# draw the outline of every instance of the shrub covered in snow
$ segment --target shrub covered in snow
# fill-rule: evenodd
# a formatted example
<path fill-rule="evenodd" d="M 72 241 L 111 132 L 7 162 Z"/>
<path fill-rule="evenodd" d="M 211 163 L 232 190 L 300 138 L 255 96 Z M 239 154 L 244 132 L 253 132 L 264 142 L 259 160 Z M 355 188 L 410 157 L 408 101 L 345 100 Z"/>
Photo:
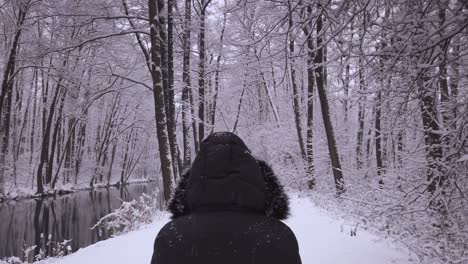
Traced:
<path fill-rule="evenodd" d="M 44 239 L 44 234 L 41 234 L 41 240 L 39 245 L 35 245 L 24 249 L 24 259 L 17 257 L 11 257 L 5 258 L 0 260 L 0 264 L 25 264 L 31 261 L 39 261 L 47 259 L 51 257 L 62 257 L 71 253 L 72 251 L 70 244 L 72 240 L 65 240 L 61 242 L 56 242 L 52 240 L 52 236 L 50 233 L 47 237 L 47 240 Z M 31 254 L 38 248 L 38 252 L 35 256 Z"/>
<path fill-rule="evenodd" d="M 152 222 L 160 207 L 159 200 L 157 199 L 158 195 L 156 194 L 144 194 L 137 199 L 127 202 L 123 202 L 119 208 L 113 212 L 101 218 L 92 228 L 93 229 L 97 228 L 101 232 L 105 230 L 109 231 L 113 235 L 124 233 L 135 229 L 143 224 L 147 224 Z"/>

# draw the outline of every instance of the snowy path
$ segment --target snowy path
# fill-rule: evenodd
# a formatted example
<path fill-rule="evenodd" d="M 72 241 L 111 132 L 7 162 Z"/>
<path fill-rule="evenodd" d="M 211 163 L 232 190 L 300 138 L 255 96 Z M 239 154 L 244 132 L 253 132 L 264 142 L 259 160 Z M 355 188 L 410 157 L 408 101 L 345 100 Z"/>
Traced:
<path fill-rule="evenodd" d="M 303 264 L 399 264 L 417 263 L 408 260 L 410 256 L 407 249 L 398 249 L 388 241 L 384 239 L 380 239 L 364 230 L 358 228 L 355 236 L 350 235 L 351 228 L 354 227 L 342 221 L 334 219 L 326 214 L 326 212 L 315 207 L 308 198 L 299 198 L 296 196 L 291 196 L 292 216 L 286 222 L 295 233 L 299 243 L 301 257 Z"/>
<path fill-rule="evenodd" d="M 363 230 L 358 229 L 357 236 L 350 237 L 351 226 L 345 224 L 341 221 L 333 219 L 317 208 L 306 198 L 299 198 L 293 194 L 291 198 L 292 216 L 286 222 L 292 229 L 296 235 L 298 240 L 303 264 L 385 264 L 396 263 L 400 264 L 415 263 L 408 260 L 409 256 L 406 249 L 397 250 L 388 241 L 378 241 L 378 238 Z M 80 263 L 111 263 L 115 264 L 124 263 L 150 263 L 154 238 L 160 228 L 169 220 L 166 216 L 141 229 L 115 238 L 100 242 L 80 250 L 73 254 L 61 259 L 47 260 L 46 264 L 53 263 L 73 264 Z"/>

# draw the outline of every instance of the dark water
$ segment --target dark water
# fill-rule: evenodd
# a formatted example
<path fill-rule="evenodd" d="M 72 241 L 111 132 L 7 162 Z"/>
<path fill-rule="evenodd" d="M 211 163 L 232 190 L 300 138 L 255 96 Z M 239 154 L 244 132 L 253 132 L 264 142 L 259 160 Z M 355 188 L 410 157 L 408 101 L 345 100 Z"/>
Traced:
<path fill-rule="evenodd" d="M 21 201 L 0 203 L 0 259 L 12 256 L 16 256 L 22 259 L 31 261 L 34 255 L 38 255 L 40 248 L 47 255 L 55 255 L 51 246 L 65 240 L 72 240 L 68 243 L 73 251 L 111 237 L 109 232 L 90 229 L 99 219 L 120 207 L 122 201 L 129 201 L 133 199 L 137 199 L 144 193 L 150 194 L 157 188 L 157 183 L 146 183 L 144 184 L 132 184 L 120 189 L 114 187 L 90 191 L 81 191 L 71 194 L 39 200 L 30 199 Z M 24 250 L 34 245 L 39 245 L 26 257 Z"/>

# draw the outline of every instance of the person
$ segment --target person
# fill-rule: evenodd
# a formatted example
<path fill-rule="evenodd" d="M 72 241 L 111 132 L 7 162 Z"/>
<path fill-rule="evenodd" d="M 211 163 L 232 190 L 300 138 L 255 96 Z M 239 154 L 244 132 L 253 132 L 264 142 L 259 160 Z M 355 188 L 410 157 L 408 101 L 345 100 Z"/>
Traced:
<path fill-rule="evenodd" d="M 167 206 L 172 215 L 172 220 L 161 229 L 155 240 L 151 264 L 301 264 L 296 237 L 289 227 L 279 220 L 285 220 L 289 214 L 289 203 L 288 198 L 273 171 L 265 162 L 254 158 L 242 140 L 232 132 L 217 132 L 210 135 L 203 141 L 190 169 L 183 174 Z"/>

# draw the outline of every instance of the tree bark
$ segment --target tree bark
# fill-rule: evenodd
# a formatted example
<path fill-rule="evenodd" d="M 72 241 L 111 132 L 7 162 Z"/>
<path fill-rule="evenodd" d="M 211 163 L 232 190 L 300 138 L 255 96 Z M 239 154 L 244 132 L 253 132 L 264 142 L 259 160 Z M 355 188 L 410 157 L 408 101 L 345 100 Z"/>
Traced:
<path fill-rule="evenodd" d="M 207 4 L 211 1 L 209 0 L 206 4 L 205 0 L 200 0 L 200 10 L 199 41 L 198 45 L 199 51 L 199 74 L 198 83 L 199 87 L 198 92 L 198 134 L 200 143 L 203 141 L 205 132 L 205 71 L 205 64 L 206 60 L 205 51 L 205 17 Z"/>
<path fill-rule="evenodd" d="M 375 117 L 375 130 L 374 134 L 375 138 L 375 149 L 377 168 L 377 173 L 379 177 L 379 184 L 383 184 L 383 181 L 381 177 L 382 173 L 383 166 L 382 157 L 382 153 L 381 132 L 381 102 L 382 98 L 381 91 L 377 91 L 377 95 L 375 107 L 376 112 Z"/>
<path fill-rule="evenodd" d="M 183 81 L 182 102 L 183 144 L 184 153 L 183 164 L 183 169 L 186 170 L 190 166 L 191 160 L 191 145 L 190 134 L 191 114 L 190 110 L 191 106 L 189 95 L 191 87 L 190 76 L 190 41 L 191 31 L 190 27 L 191 23 L 191 0 L 185 0 L 185 10 L 183 42 Z"/>
<path fill-rule="evenodd" d="M 167 51 L 168 83 L 168 107 L 169 111 L 168 116 L 168 128 L 170 144 L 171 151 L 174 168 L 174 177 L 179 177 L 182 170 L 182 166 L 180 158 L 180 153 L 179 146 L 177 141 L 176 128 L 176 121 L 174 95 L 174 68 L 173 55 L 174 51 L 173 47 L 174 35 L 173 31 L 174 27 L 173 10 L 173 0 L 168 0 L 167 21 Z"/>
<path fill-rule="evenodd" d="M 4 70 L 3 78 L 0 93 L 0 142 L 1 146 L 0 155 L 0 194 L 4 194 L 4 183 L 5 185 L 4 175 L 6 164 L 5 160 L 8 153 L 8 149 L 10 134 L 11 106 L 14 82 L 13 75 L 15 73 L 16 59 L 17 52 L 19 48 L 22 29 L 29 7 L 30 1 L 23 3 L 19 3 L 19 9 L 16 24 L 16 30 L 6 63 Z"/>
<path fill-rule="evenodd" d="M 458 105 L 457 101 L 458 95 L 458 89 L 460 76 L 459 65 L 459 58 L 460 54 L 459 52 L 460 38 L 461 37 L 457 36 L 452 40 L 452 52 L 453 62 L 451 63 L 451 67 L 452 71 L 450 81 L 450 95 L 452 110 L 452 116 L 455 121 L 458 115 Z M 456 129 L 457 127 L 457 123 L 453 122 L 452 128 Z"/>
<path fill-rule="evenodd" d="M 439 123 L 437 119 L 438 114 L 437 112 L 435 100 L 435 89 L 432 88 L 431 82 L 424 71 L 419 76 L 418 84 L 420 93 L 420 104 L 426 149 L 426 156 L 428 164 L 427 174 L 428 186 L 428 191 L 433 194 L 434 194 L 439 187 L 442 187 L 445 181 L 445 176 L 442 175 L 438 164 L 442 158 L 442 153 L 440 129 Z"/>
<path fill-rule="evenodd" d="M 148 6 L 150 30 L 151 47 L 150 51 L 151 57 L 151 74 L 153 82 L 153 92 L 155 107 L 155 114 L 160 161 L 163 181 L 163 189 L 164 195 L 166 202 L 170 199 L 173 174 L 173 169 L 169 143 L 167 127 L 167 121 L 165 107 L 165 102 L 163 89 L 162 76 L 161 47 L 161 35 L 159 29 L 159 15 L 162 11 L 158 9 L 158 4 L 156 0 L 148 0 Z"/>
<path fill-rule="evenodd" d="M 169 83 L 169 81 L 173 81 L 173 73 L 169 73 L 169 52 L 166 47 L 168 44 L 168 37 L 166 32 L 165 19 L 160 13 L 159 16 L 159 21 L 160 43 L 160 49 L 162 68 L 162 77 L 163 89 L 165 105 L 165 109 L 167 121 L 167 127 L 169 144 L 172 162 L 174 181 L 175 182 L 178 174 L 179 174 L 178 170 L 176 148 L 175 122 L 172 111 L 175 108 L 174 103 L 174 97 L 173 84 Z M 164 1 L 158 0 L 158 8 L 162 10 L 164 5 Z M 171 56 L 171 68 L 173 63 L 172 60 L 172 53 Z"/>
<path fill-rule="evenodd" d="M 382 173 L 383 168 L 382 133 L 381 125 L 382 109 L 382 89 L 386 89 L 384 88 L 390 89 L 390 87 L 385 87 L 384 82 L 384 68 L 385 64 L 384 57 L 381 57 L 379 63 L 380 61 L 380 72 L 379 81 L 381 86 L 381 90 L 377 91 L 375 102 L 375 120 L 374 124 L 375 150 L 377 169 L 377 174 L 379 178 L 379 184 L 383 184 Z M 386 46 L 385 39 L 383 36 L 382 45 L 383 50 Z M 390 85 L 390 80 L 389 83 Z"/>
<path fill-rule="evenodd" d="M 293 103 L 294 119 L 296 127 L 296 131 L 298 139 L 300 153 L 303 160 L 307 160 L 306 154 L 302 132 L 301 115 L 299 97 L 302 95 L 300 95 L 296 79 L 295 64 L 294 53 L 294 49 L 295 43 L 292 35 L 293 21 L 292 12 L 291 7 L 288 1 L 289 15 L 288 25 L 289 37 L 289 47 L 290 75 L 293 93 L 292 92 L 293 98 Z"/>
<path fill-rule="evenodd" d="M 243 100 L 245 91 L 247 87 L 247 81 L 249 65 L 248 62 L 248 56 L 250 51 L 250 47 L 247 47 L 246 56 L 246 63 L 245 67 L 243 84 L 241 94 L 239 101 L 239 103 L 237 109 L 237 113 L 234 125 L 233 126 L 232 132 L 235 133 L 237 128 L 241 110 Z"/>
<path fill-rule="evenodd" d="M 194 149 L 196 153 L 197 152 L 199 151 L 199 143 L 200 145 L 198 134 L 198 130 L 197 125 L 199 121 L 197 121 L 198 118 L 195 113 L 195 105 L 193 95 L 194 91 L 193 87 L 190 88 L 188 92 L 190 107 L 191 118 L 192 123 L 191 121 L 193 136 Z"/>
<path fill-rule="evenodd" d="M 267 109 L 268 105 L 263 105 L 262 97 L 261 94 L 261 90 L 264 90 L 269 104 L 272 110 L 273 114 L 274 117 L 278 127 L 281 127 L 280 122 L 278 111 L 276 106 L 270 93 L 270 91 L 268 87 L 268 83 L 264 73 L 262 70 L 261 59 L 254 46 L 254 54 L 258 63 L 259 67 L 258 71 L 261 77 L 262 83 L 259 88 L 258 93 L 259 91 L 260 117 L 262 113 L 264 108 Z"/>
<path fill-rule="evenodd" d="M 448 42 L 444 42 L 440 45 L 439 66 L 438 80 L 440 91 L 441 113 L 443 123 L 446 127 L 450 126 L 449 122 L 452 120 L 451 114 L 452 114 L 450 107 L 449 87 L 448 83 L 447 74 L 447 70 L 446 55 L 448 47 Z M 440 31 L 440 35 L 444 34 L 445 30 L 443 30 L 443 26 L 446 20 L 446 9 L 447 5 L 446 1 L 441 1 L 439 4 L 439 10 L 438 14 Z"/>
<path fill-rule="evenodd" d="M 58 112 L 56 116 L 56 121 L 52 137 L 52 142 L 50 147 L 50 151 L 48 165 L 46 169 L 46 182 L 50 183 L 50 188 L 54 190 L 57 178 L 55 178 L 52 182 L 52 175 L 53 171 L 54 159 L 55 150 L 60 148 L 59 147 L 58 145 L 56 149 L 58 132 L 60 131 L 61 127 L 62 117 L 65 98 L 66 94 L 66 89 L 61 96 L 62 96 L 59 107 Z"/>
<path fill-rule="evenodd" d="M 46 177 L 44 182 L 43 179 L 45 172 L 47 172 L 48 163 L 49 159 L 48 154 L 49 156 L 50 129 L 51 131 L 52 122 L 56 106 L 57 101 L 62 87 L 61 82 L 63 80 L 59 79 L 57 84 L 53 98 L 49 109 L 49 113 L 47 119 L 44 132 L 42 136 L 42 142 L 41 146 L 40 159 L 37 171 L 37 189 L 36 194 L 44 194 L 44 183 L 47 185 L 50 183 L 50 179 Z"/>
<path fill-rule="evenodd" d="M 356 166 L 357 170 L 362 169 L 363 161 L 363 143 L 364 125 L 366 96 L 365 91 L 364 71 L 363 67 L 362 58 L 358 58 L 358 63 L 359 87 L 360 95 L 358 105 L 359 103 L 358 110 L 358 126 L 356 146 Z"/>
<path fill-rule="evenodd" d="M 313 124 L 314 90 L 315 81 L 314 68 L 314 45 L 312 35 L 312 28 L 310 22 L 303 26 L 303 31 L 306 36 L 307 52 L 307 118 L 306 145 L 307 166 L 308 180 L 308 185 L 309 189 L 313 189 L 315 185 L 315 179 L 314 175 L 315 171 L 314 163 L 313 148 Z M 312 6 L 306 7 L 307 11 L 307 16 L 310 16 L 312 12 Z"/>
<path fill-rule="evenodd" d="M 350 81 L 350 75 L 351 61 L 350 63 L 352 53 L 353 41 L 353 35 L 354 37 L 353 30 L 354 30 L 353 21 L 351 21 L 351 25 L 350 28 L 351 34 L 349 42 L 348 52 L 345 64 L 345 68 L 344 87 L 344 98 L 343 102 L 344 112 L 344 120 L 345 130 L 347 133 L 348 129 L 347 125 L 348 119 L 348 108 Z"/>
<path fill-rule="evenodd" d="M 223 45 L 224 35 L 227 17 L 227 12 L 226 10 L 223 14 L 223 21 L 218 51 L 218 55 L 216 59 L 216 63 L 215 82 L 215 90 L 213 95 L 213 99 L 211 111 L 211 133 L 213 133 L 215 127 L 216 113 L 217 101 L 219 90 L 219 84 L 220 66 L 223 50 Z M 227 5 L 226 1 L 225 0 L 225 5 Z"/>
<path fill-rule="evenodd" d="M 112 173 L 114 161 L 117 147 L 117 143 L 115 142 L 114 142 L 112 147 L 111 154 L 111 158 L 108 171 L 107 174 L 107 186 L 111 185 L 110 184 L 110 181 Z"/>
<path fill-rule="evenodd" d="M 36 121 L 37 104 L 37 100 L 36 98 L 38 90 L 38 72 L 39 71 L 35 70 L 33 79 L 37 81 L 34 82 L 33 107 L 31 120 L 30 131 L 30 147 L 29 152 L 30 150 L 29 164 L 33 163 L 32 162 L 34 150 L 35 142 Z"/>
<path fill-rule="evenodd" d="M 327 98 L 326 89 L 326 78 L 323 65 L 327 62 L 324 59 L 324 52 L 323 54 L 324 46 L 323 37 L 324 33 L 322 27 L 322 15 L 320 14 L 317 19 L 317 45 L 318 49 L 316 54 L 315 61 L 316 66 L 315 71 L 317 85 L 317 89 L 320 101 L 322 112 L 322 116 L 325 128 L 326 136 L 327 136 L 328 148 L 333 172 L 336 190 L 339 195 L 345 191 L 342 171 L 339 157 L 330 116 L 330 111 Z M 321 5 L 318 3 L 318 9 L 321 9 Z"/>

